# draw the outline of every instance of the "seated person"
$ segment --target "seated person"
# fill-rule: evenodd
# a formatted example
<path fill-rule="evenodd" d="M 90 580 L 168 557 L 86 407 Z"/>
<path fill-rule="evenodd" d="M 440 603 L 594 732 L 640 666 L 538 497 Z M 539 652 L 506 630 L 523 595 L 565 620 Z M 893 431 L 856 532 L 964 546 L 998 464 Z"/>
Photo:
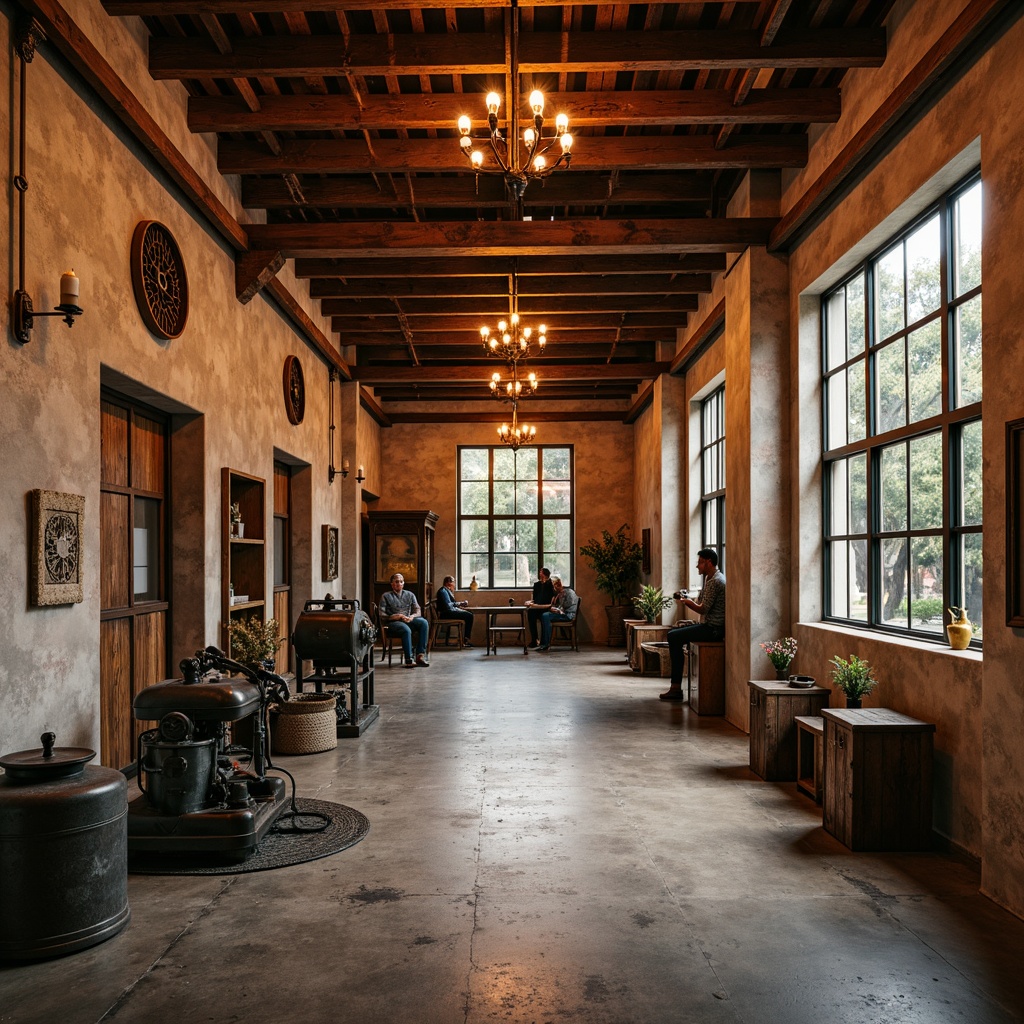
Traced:
<path fill-rule="evenodd" d="M 550 646 L 552 631 L 552 622 L 571 621 L 575 618 L 579 602 L 579 598 L 573 590 L 563 586 L 560 576 L 552 575 L 551 580 L 554 591 L 554 596 L 548 610 L 542 611 L 540 618 L 541 626 L 541 633 L 540 644 L 536 649 L 541 652 L 547 652 Z"/>
<path fill-rule="evenodd" d="M 468 606 L 468 601 L 455 601 L 455 578 L 450 575 L 444 577 L 443 584 L 436 597 L 436 607 L 438 618 L 442 621 L 458 620 L 464 622 L 464 647 L 473 648 L 470 640 L 474 619 L 473 613 L 465 610 Z"/>
<path fill-rule="evenodd" d="M 539 572 L 540 579 L 533 584 L 532 600 L 525 601 L 526 612 L 531 641 L 529 647 L 533 649 L 538 647 L 538 625 L 542 612 L 549 609 L 554 595 L 554 590 L 551 580 L 550 568 L 542 567 Z"/>
<path fill-rule="evenodd" d="M 703 616 L 703 622 L 692 622 L 668 632 L 667 637 L 671 660 L 671 674 L 669 690 L 659 695 L 660 699 L 668 701 L 682 701 L 684 697 L 681 686 L 683 670 L 685 663 L 685 650 L 690 643 L 697 641 L 720 641 L 724 639 L 725 629 L 725 603 L 726 581 L 724 574 L 718 569 L 718 553 L 713 549 L 706 548 L 698 551 L 697 570 L 705 579 L 698 602 L 683 596 L 676 599 L 683 605 Z"/>
<path fill-rule="evenodd" d="M 386 625 L 390 636 L 400 639 L 403 649 L 405 668 L 429 667 L 426 655 L 429 627 L 427 620 L 422 617 L 421 609 L 414 594 L 404 589 L 404 576 L 396 572 L 390 577 L 391 591 L 383 593 L 379 606 L 379 613 L 382 624 Z M 416 638 L 415 663 L 413 659 L 413 632 Z"/>

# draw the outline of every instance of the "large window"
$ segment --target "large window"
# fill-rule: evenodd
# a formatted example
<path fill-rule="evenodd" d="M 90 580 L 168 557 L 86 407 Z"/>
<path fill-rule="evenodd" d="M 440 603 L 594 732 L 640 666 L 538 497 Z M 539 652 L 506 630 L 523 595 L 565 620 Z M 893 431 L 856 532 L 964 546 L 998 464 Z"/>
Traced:
<path fill-rule="evenodd" d="M 460 447 L 458 455 L 459 495 L 458 533 L 459 537 L 458 588 L 466 589 L 474 577 L 482 588 L 529 588 L 544 564 L 571 586 L 573 578 L 573 447 L 527 447 L 516 452 L 503 447 Z"/>
<path fill-rule="evenodd" d="M 952 191 L 824 297 L 822 308 L 823 357 L 826 616 L 889 630 L 944 637 L 944 609 L 963 605 L 980 632 L 982 620 L 981 291 L 982 185 L 975 177 Z"/>
<path fill-rule="evenodd" d="M 719 568 L 725 569 L 725 390 L 724 384 L 701 402 L 701 547 L 715 549 L 719 556 Z"/>

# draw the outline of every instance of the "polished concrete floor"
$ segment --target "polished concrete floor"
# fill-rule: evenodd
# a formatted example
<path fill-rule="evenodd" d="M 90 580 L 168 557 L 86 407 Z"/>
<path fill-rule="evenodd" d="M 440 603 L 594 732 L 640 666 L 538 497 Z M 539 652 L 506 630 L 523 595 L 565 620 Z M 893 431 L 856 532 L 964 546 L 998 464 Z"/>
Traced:
<path fill-rule="evenodd" d="M 616 649 L 538 654 L 438 651 L 429 670 L 379 669 L 375 694 L 382 716 L 363 737 L 324 754 L 279 760 L 299 778 L 300 794 L 356 806 L 372 821 L 366 840 L 324 860 L 264 873 L 209 877 L 130 877 L 132 922 L 120 936 L 69 958 L 0 970 L 0 1022 L 410 1022 L 414 1024 L 752 1022 L 787 1024 L 1001 1022 L 1024 1020 L 1024 923 L 980 896 L 973 868 L 942 854 L 852 854 L 822 830 L 820 810 L 790 784 L 765 784 L 747 769 L 747 737 L 726 724 L 656 700 L 660 680 L 632 676 Z"/>

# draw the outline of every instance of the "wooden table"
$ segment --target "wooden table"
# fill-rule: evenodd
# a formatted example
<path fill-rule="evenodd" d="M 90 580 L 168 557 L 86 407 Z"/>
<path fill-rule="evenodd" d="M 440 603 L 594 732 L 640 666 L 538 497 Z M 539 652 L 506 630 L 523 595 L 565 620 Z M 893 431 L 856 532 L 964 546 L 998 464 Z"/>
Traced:
<path fill-rule="evenodd" d="M 525 655 L 528 650 L 528 636 L 525 605 L 494 605 L 488 606 L 471 604 L 466 610 L 485 614 L 485 656 L 497 653 L 497 639 L 505 633 L 518 633 Z M 501 625 L 497 624 L 498 616 L 515 617 L 515 624 Z"/>
<path fill-rule="evenodd" d="M 798 728 L 796 717 L 816 717 L 829 702 L 830 690 L 820 686 L 792 687 L 785 681 L 749 680 L 748 684 L 750 701 L 749 768 L 766 781 L 795 781 L 798 777 L 797 738 Z"/>

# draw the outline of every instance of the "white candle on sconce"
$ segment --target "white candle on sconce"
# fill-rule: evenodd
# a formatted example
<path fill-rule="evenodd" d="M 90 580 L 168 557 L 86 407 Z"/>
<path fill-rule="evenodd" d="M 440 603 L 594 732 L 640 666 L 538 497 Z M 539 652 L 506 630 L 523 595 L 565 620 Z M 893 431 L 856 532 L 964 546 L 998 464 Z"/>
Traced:
<path fill-rule="evenodd" d="M 350 462 L 348 458 L 344 458 L 342 464 L 342 470 L 343 474 L 347 474 L 350 469 Z"/>
<path fill-rule="evenodd" d="M 80 306 L 80 281 L 73 269 L 62 273 L 60 280 L 60 305 L 67 305 Z"/>
<path fill-rule="evenodd" d="M 364 476 L 364 467 L 363 465 L 359 465 L 357 474 L 360 478 Z"/>

